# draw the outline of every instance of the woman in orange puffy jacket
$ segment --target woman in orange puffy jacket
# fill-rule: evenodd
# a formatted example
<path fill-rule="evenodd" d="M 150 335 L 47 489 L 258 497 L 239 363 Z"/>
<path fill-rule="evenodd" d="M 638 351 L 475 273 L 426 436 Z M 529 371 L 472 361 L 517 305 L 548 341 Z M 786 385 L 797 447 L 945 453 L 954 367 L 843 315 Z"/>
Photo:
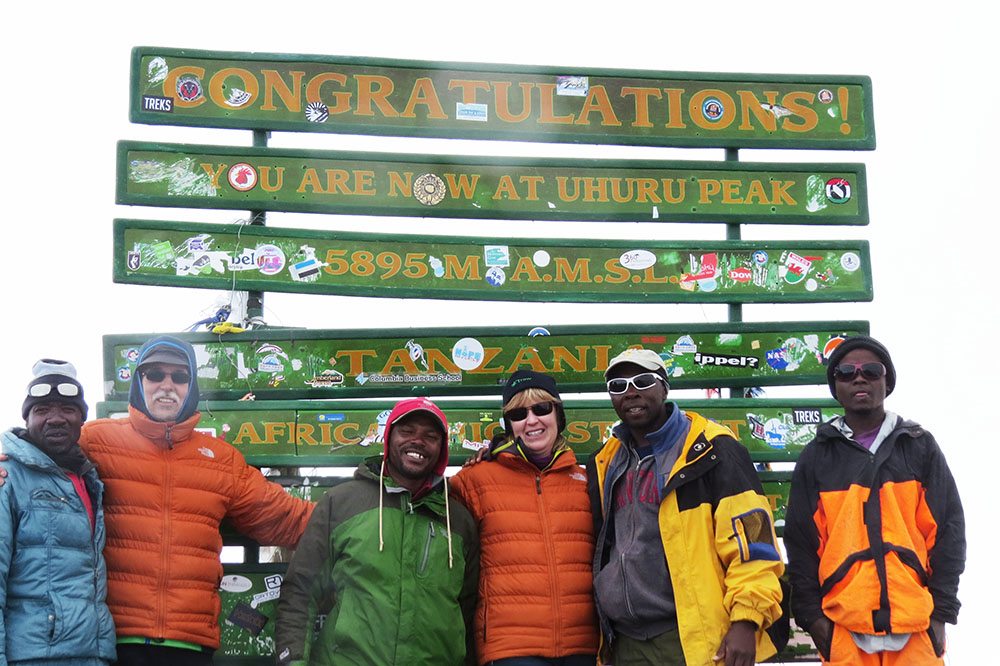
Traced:
<path fill-rule="evenodd" d="M 513 374 L 503 390 L 505 436 L 491 446 L 487 461 L 461 470 L 450 482 L 452 493 L 465 504 L 479 524 L 481 544 L 481 570 L 475 627 L 478 663 L 500 666 L 593 666 L 598 646 L 598 633 L 592 586 L 593 530 L 585 474 L 561 434 L 566 422 L 555 381 L 548 375 L 523 369 Z"/>

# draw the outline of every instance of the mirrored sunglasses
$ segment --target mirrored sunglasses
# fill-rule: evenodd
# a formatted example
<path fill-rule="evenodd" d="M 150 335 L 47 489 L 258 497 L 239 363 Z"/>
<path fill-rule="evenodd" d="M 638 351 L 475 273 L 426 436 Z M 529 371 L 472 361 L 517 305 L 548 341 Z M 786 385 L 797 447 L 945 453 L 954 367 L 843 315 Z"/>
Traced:
<path fill-rule="evenodd" d="M 871 380 L 877 379 L 886 375 L 886 368 L 882 363 L 876 362 L 870 362 L 868 363 L 847 363 L 841 364 L 835 367 L 833 373 L 836 380 L 844 382 L 853 380 L 857 375 L 860 372 L 864 378 Z"/>
<path fill-rule="evenodd" d="M 629 378 L 615 378 L 607 381 L 607 389 L 610 394 L 617 395 L 625 393 L 628 389 L 629 383 L 638 390 L 647 390 L 663 380 L 661 376 L 652 372 L 648 372 L 639 374 Z"/>
<path fill-rule="evenodd" d="M 550 402 L 542 402 L 526 407 L 521 407 L 512 409 L 504 413 L 507 418 L 512 422 L 518 422 L 527 419 L 529 410 L 537 417 L 543 417 L 551 413 L 554 408 L 554 404 Z"/>
<path fill-rule="evenodd" d="M 66 397 L 77 397 L 80 393 L 80 388 L 76 384 L 70 383 L 61 383 L 54 385 L 44 383 L 40 383 L 29 387 L 28 392 L 29 396 L 34 397 L 43 397 L 51 394 L 52 390 L 55 389 L 59 395 Z"/>
<path fill-rule="evenodd" d="M 152 382 L 156 383 L 164 381 L 168 373 L 162 370 L 154 369 L 143 371 L 142 376 Z M 181 385 L 187 384 L 191 381 L 191 377 L 189 373 L 185 371 L 174 371 L 169 374 L 173 383 Z"/>

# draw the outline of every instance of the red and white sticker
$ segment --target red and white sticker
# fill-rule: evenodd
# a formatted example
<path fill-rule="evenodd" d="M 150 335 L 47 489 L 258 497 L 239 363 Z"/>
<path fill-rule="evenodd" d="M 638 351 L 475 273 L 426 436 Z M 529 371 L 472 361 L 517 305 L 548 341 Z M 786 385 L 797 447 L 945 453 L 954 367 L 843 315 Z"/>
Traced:
<path fill-rule="evenodd" d="M 238 163 L 229 168 L 228 175 L 228 183 L 237 191 L 245 192 L 253 189 L 258 184 L 258 175 L 254 167 L 246 163 Z"/>

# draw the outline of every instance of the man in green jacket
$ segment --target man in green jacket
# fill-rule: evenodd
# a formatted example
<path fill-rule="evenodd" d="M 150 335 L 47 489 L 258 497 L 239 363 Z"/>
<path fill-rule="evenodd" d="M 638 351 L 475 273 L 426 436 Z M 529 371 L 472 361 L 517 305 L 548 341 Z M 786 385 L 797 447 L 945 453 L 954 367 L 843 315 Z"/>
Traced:
<path fill-rule="evenodd" d="M 434 403 L 421 397 L 400 401 L 390 413 L 384 433 L 385 454 L 364 460 L 352 479 L 335 487 L 320 500 L 292 559 L 282 585 L 275 631 L 276 660 L 278 664 L 409 666 L 415 664 L 476 664 L 471 631 L 479 572 L 479 541 L 475 522 L 463 505 L 449 502 L 443 477 L 448 461 L 446 417 Z"/>

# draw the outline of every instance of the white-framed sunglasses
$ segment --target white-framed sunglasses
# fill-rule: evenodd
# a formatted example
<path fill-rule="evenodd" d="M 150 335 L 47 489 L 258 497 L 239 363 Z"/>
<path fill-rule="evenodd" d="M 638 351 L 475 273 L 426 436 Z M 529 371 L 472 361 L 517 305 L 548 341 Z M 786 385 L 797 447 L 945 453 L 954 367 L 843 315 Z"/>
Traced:
<path fill-rule="evenodd" d="M 618 395 L 625 393 L 628 389 L 629 384 L 641 391 L 649 389 L 659 382 L 663 382 L 663 378 L 659 375 L 653 372 L 647 372 L 626 378 L 616 378 L 607 380 L 607 387 L 609 394 Z"/>

